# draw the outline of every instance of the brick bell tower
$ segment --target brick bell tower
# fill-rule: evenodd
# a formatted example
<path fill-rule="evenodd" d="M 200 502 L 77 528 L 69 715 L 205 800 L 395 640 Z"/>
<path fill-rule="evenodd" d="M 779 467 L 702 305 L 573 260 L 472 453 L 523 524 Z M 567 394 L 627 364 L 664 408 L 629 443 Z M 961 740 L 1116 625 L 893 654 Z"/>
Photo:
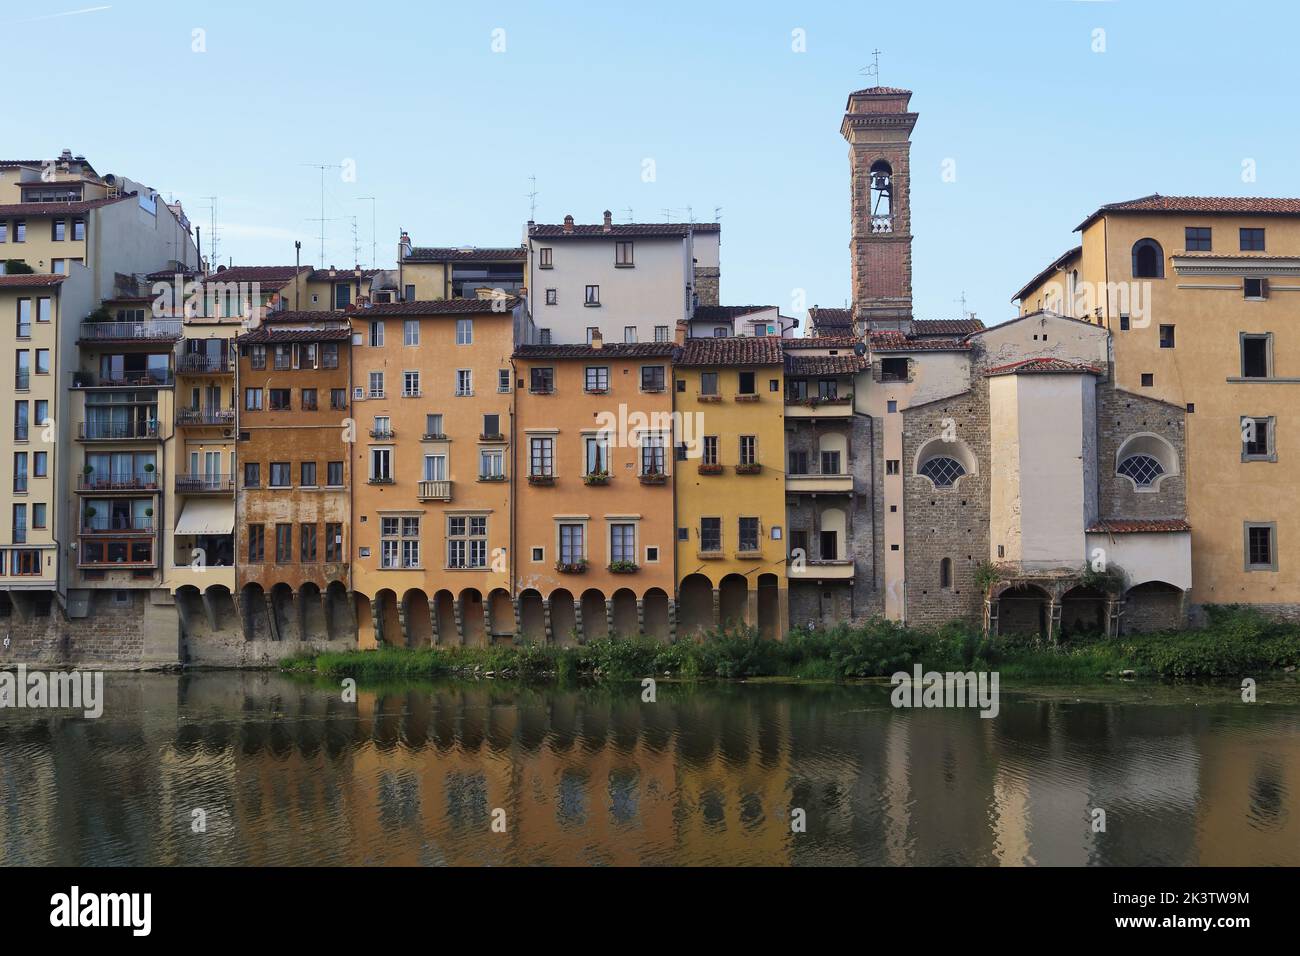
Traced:
<path fill-rule="evenodd" d="M 855 328 L 859 335 L 871 328 L 897 328 L 908 331 L 912 315 L 912 241 L 910 214 L 910 136 L 918 117 L 908 110 L 911 91 L 877 86 L 850 93 L 840 131 L 850 146 L 852 230 L 851 235 L 852 279 Z"/>

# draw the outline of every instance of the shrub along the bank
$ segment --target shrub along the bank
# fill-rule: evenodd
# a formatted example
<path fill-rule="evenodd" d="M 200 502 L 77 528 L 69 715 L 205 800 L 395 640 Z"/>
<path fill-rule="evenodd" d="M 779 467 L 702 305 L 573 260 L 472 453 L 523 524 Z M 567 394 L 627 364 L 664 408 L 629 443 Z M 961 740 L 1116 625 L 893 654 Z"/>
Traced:
<path fill-rule="evenodd" d="M 877 618 L 859 626 L 795 631 L 784 641 L 764 640 L 752 629 L 717 631 L 672 644 L 635 640 L 604 640 L 568 647 L 522 643 L 487 647 L 385 648 L 374 651 L 325 654 L 286 661 L 283 668 L 328 676 L 366 679 L 419 678 L 482 674 L 526 680 L 582 677 L 629 679 L 665 674 L 684 678 L 724 678 L 783 677 L 830 680 L 885 677 L 920 664 L 927 670 L 997 670 L 1006 678 L 1062 682 L 1093 680 L 1127 671 L 1149 677 L 1229 677 L 1300 663 L 1300 626 L 1274 622 L 1250 610 L 1226 607 L 1211 610 L 1208 626 L 1199 630 L 1069 642 L 1056 646 L 1006 637 L 988 639 L 966 625 L 956 623 L 935 629 L 912 628 Z"/>

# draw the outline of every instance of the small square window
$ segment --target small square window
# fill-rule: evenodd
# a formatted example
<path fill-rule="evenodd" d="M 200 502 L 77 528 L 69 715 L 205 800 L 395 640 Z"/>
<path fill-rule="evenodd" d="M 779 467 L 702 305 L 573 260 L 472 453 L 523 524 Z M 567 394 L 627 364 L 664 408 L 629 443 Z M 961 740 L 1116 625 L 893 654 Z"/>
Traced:
<path fill-rule="evenodd" d="M 531 560 L 534 562 L 540 562 L 544 561 L 544 548 L 540 547 L 535 547 L 531 549 Z"/>
<path fill-rule="evenodd" d="M 1174 325 L 1159 325 L 1159 347 L 1163 349 L 1173 349 L 1175 346 L 1175 329 Z"/>
<path fill-rule="evenodd" d="M 1154 387 L 1154 373 L 1141 373 L 1141 387 Z"/>
<path fill-rule="evenodd" d="M 660 559 L 660 552 L 658 547 L 654 546 L 646 547 L 646 563 L 657 563 Z"/>
<path fill-rule="evenodd" d="M 1211 251 L 1211 229 L 1207 227 L 1185 227 L 1185 241 L 1186 251 L 1201 251 L 1206 252 Z"/>
<path fill-rule="evenodd" d="M 886 460 L 886 475 L 897 475 L 901 474 L 901 464 L 899 460 Z"/>
<path fill-rule="evenodd" d="M 1241 228 L 1239 232 L 1240 236 L 1240 251 L 1265 251 L 1265 230 L 1261 228 Z"/>
<path fill-rule="evenodd" d="M 887 400 L 887 413 L 895 413 L 898 411 L 897 400 Z"/>
<path fill-rule="evenodd" d="M 1267 279 L 1247 277 L 1243 279 L 1243 287 L 1244 297 L 1248 299 L 1265 299 L 1268 295 L 1268 286 Z"/>

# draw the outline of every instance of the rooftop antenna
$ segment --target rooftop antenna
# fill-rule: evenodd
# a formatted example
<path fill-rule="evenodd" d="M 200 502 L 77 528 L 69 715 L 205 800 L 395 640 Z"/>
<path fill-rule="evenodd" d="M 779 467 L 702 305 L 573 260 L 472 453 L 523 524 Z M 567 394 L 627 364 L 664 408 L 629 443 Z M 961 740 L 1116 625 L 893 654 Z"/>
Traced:
<path fill-rule="evenodd" d="M 719 206 L 714 208 L 714 223 L 720 223 L 722 211 L 723 207 Z"/>
<path fill-rule="evenodd" d="M 974 317 L 972 313 L 968 312 L 967 307 L 967 297 L 965 291 L 963 290 L 959 298 L 953 301 L 959 302 L 961 305 L 961 315 L 963 319 L 968 319 Z"/>
<path fill-rule="evenodd" d="M 351 219 L 353 238 L 353 248 L 354 254 L 353 263 L 359 267 L 360 257 L 360 248 L 358 231 L 357 226 L 357 218 L 354 214 Z"/>
<path fill-rule="evenodd" d="M 634 223 L 634 216 L 632 207 L 624 207 L 627 214 L 627 220 L 629 224 Z"/>
<path fill-rule="evenodd" d="M 536 188 L 537 179 L 536 174 L 529 176 L 531 187 L 528 197 L 530 201 L 530 211 L 529 222 L 535 222 L 536 218 L 537 198 L 539 194 Z"/>
<path fill-rule="evenodd" d="M 689 204 L 686 208 L 687 216 L 687 221 L 693 224 L 694 222 L 693 209 Z"/>
<path fill-rule="evenodd" d="M 214 196 L 202 197 L 210 202 L 209 264 L 211 268 L 215 269 L 218 261 L 217 257 L 219 245 L 219 238 L 217 230 L 217 201 L 218 197 Z M 200 251 L 200 263 L 202 260 L 201 249 Z"/>
<path fill-rule="evenodd" d="M 370 201 L 372 208 L 372 259 L 370 263 L 370 268 L 377 268 L 377 247 L 376 230 L 375 226 L 376 222 L 376 197 L 371 196 L 369 197 L 358 197 L 358 201 Z"/>
<path fill-rule="evenodd" d="M 325 170 L 330 169 L 342 169 L 341 165 L 334 164 L 301 163 L 300 166 L 315 168 L 320 171 L 320 206 L 321 214 L 319 220 L 312 219 L 308 221 L 320 221 L 320 265 L 324 268 L 325 258 L 325 241 L 326 237 L 325 230 Z"/>
<path fill-rule="evenodd" d="M 875 77 L 876 86 L 880 86 L 879 57 L 883 51 L 876 49 L 872 51 L 873 60 L 873 64 L 866 67 L 859 72 L 863 75 Z"/>

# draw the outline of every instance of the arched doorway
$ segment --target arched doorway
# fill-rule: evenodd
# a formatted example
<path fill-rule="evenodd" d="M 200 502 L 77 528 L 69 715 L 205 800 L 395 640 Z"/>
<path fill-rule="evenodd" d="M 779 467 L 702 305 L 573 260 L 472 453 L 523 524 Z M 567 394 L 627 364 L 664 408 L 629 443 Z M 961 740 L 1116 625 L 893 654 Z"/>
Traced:
<path fill-rule="evenodd" d="M 514 607 L 509 594 L 504 588 L 493 589 L 489 596 L 489 609 L 492 633 L 491 638 L 494 643 L 499 641 L 504 643 L 508 643 L 514 640 L 516 627 L 514 613 Z"/>
<path fill-rule="evenodd" d="M 667 593 L 660 588 L 652 588 L 646 592 L 642 600 L 642 612 L 644 633 L 646 637 L 665 642 L 669 641 L 671 637 L 670 629 L 669 600 Z"/>
<path fill-rule="evenodd" d="M 692 574 L 685 577 L 679 586 L 679 612 L 678 621 L 679 633 L 685 636 L 693 636 L 713 629 L 717 625 L 714 616 L 712 582 L 702 574 Z"/>
<path fill-rule="evenodd" d="M 354 614 L 356 622 L 357 638 L 357 645 L 359 649 L 375 649 L 378 645 L 378 637 L 375 633 L 373 622 L 372 603 L 369 596 L 361 592 L 354 592 Z"/>
<path fill-rule="evenodd" d="M 454 595 L 449 590 L 439 590 L 435 596 L 435 615 L 438 626 L 438 643 L 442 646 L 456 646 L 463 643 L 456 619 L 456 604 Z"/>
<path fill-rule="evenodd" d="M 356 616 L 349 602 L 347 588 L 342 582 L 334 581 L 327 584 L 326 593 L 328 612 L 326 619 L 326 635 L 328 640 L 354 640 L 357 636 Z"/>
<path fill-rule="evenodd" d="M 523 639 L 531 643 L 544 644 L 546 640 L 545 629 L 545 618 L 543 600 L 540 593 L 534 589 L 529 589 L 522 592 L 519 597 L 520 619 L 520 626 Z"/>
<path fill-rule="evenodd" d="M 1043 589 L 1036 585 L 1026 583 L 1006 588 L 998 598 L 998 634 L 1041 637 L 1046 637 L 1049 620 L 1050 595 Z"/>
<path fill-rule="evenodd" d="M 722 579 L 720 586 L 719 612 L 721 620 L 721 625 L 724 630 L 738 630 L 749 623 L 749 613 L 748 602 L 749 582 L 744 576 L 737 574 L 729 574 Z"/>
<path fill-rule="evenodd" d="M 291 586 L 286 583 L 278 583 L 272 587 L 271 596 L 272 609 L 274 614 L 277 638 L 281 641 L 299 641 L 297 622 L 295 616 L 294 592 Z"/>
<path fill-rule="evenodd" d="M 563 646 L 573 646 L 578 643 L 577 620 L 572 593 L 565 589 L 557 589 L 550 594 L 549 602 L 553 640 L 556 644 Z"/>
<path fill-rule="evenodd" d="M 406 642 L 402 627 L 396 592 L 386 588 L 378 592 L 375 598 L 379 621 L 380 634 L 385 646 L 392 647 L 400 647 L 405 646 Z"/>
<path fill-rule="evenodd" d="M 612 598 L 612 604 L 614 631 L 612 638 L 628 640 L 636 639 L 641 637 L 636 594 L 630 589 L 623 588 L 616 591 Z"/>
<path fill-rule="evenodd" d="M 413 648 L 431 647 L 433 642 L 432 626 L 428 596 L 422 589 L 409 589 L 402 598 L 407 629 L 407 646 Z"/>
<path fill-rule="evenodd" d="M 1130 588 L 1126 593 L 1122 621 L 1122 631 L 1127 634 L 1140 634 L 1179 629 L 1185 626 L 1185 592 L 1176 586 L 1162 581 L 1148 581 Z"/>
<path fill-rule="evenodd" d="M 460 613 L 465 645 L 480 647 L 487 645 L 487 636 L 485 626 L 483 596 L 477 589 L 470 588 L 462 591 L 459 598 Z"/>
<path fill-rule="evenodd" d="M 1104 637 L 1107 631 L 1106 622 L 1108 595 L 1099 589 L 1081 585 L 1068 590 L 1061 599 L 1060 637 L 1065 640 Z"/>
<path fill-rule="evenodd" d="M 582 594 L 581 601 L 584 643 L 606 639 L 608 635 L 608 628 L 605 598 L 603 592 L 595 589 L 589 589 Z"/>
<path fill-rule="evenodd" d="M 327 624 L 319 586 L 311 581 L 301 587 L 298 597 L 302 630 L 301 639 L 311 641 L 328 640 Z"/>

